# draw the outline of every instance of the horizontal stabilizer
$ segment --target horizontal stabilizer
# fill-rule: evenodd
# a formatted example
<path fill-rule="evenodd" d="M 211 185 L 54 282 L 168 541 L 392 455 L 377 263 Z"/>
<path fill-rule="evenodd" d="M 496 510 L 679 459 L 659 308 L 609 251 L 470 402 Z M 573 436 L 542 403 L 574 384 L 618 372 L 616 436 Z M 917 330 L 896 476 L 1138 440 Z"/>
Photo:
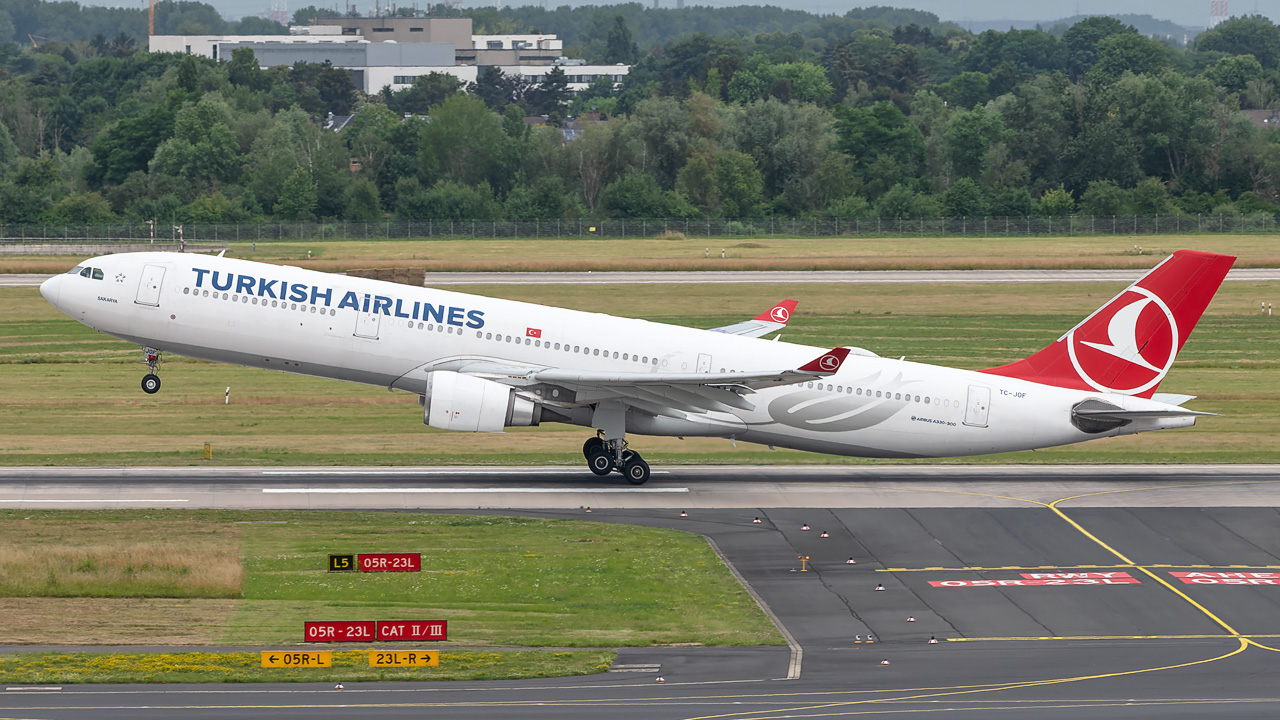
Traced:
<path fill-rule="evenodd" d="M 781 302 L 752 319 L 731 325 L 710 329 L 714 332 L 756 338 L 761 337 L 769 333 L 785 328 L 797 305 L 798 301 L 788 299 Z"/>

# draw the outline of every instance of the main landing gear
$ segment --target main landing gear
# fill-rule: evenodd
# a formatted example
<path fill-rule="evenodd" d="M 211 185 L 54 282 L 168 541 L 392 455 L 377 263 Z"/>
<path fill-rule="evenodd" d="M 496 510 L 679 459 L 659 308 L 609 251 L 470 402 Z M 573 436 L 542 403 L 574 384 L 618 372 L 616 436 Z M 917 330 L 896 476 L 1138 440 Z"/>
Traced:
<path fill-rule="evenodd" d="M 141 386 L 144 392 L 148 394 L 154 394 L 158 392 L 161 386 L 161 381 L 157 373 L 158 365 L 160 361 L 160 352 L 154 348 L 144 347 L 144 352 L 145 358 L 144 363 L 148 368 L 148 374 L 144 376 L 141 382 Z"/>
<path fill-rule="evenodd" d="M 649 479 L 650 469 L 639 453 L 627 449 L 625 439 L 605 440 L 597 436 L 590 438 L 584 443 L 583 452 L 590 470 L 597 476 L 604 477 L 616 470 L 622 473 L 629 483 L 637 486 L 642 485 Z"/>

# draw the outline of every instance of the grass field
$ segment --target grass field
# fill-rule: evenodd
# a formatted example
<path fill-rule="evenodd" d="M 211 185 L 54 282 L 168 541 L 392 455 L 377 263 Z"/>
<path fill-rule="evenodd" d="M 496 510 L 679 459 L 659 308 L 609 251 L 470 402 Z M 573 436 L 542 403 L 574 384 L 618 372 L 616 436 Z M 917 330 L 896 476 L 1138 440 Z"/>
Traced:
<path fill-rule="evenodd" d="M 777 632 L 700 536 L 671 530 L 589 522 L 459 515 L 289 511 L 0 511 L 0 639 L 21 643 L 282 645 L 302 642 L 305 620 L 449 620 L 449 647 L 517 646 L 594 648 L 679 643 L 746 645 L 779 643 Z M 422 573 L 327 573 L 328 553 L 421 552 Z"/>
<path fill-rule="evenodd" d="M 596 270 L 744 270 L 1053 268 L 1148 268 L 1159 258 L 1183 247 L 1238 255 L 1237 267 L 1280 267 L 1280 248 L 1271 236 L 1205 234 L 1086 237 L 971 238 L 769 238 L 750 241 L 690 238 L 686 239 L 444 240 L 335 241 L 304 243 L 231 243 L 229 256 L 335 271 L 366 267 L 417 267 L 437 271 Z M 0 273 L 31 272 L 57 273 L 73 266 L 78 258 L 67 256 L 0 256 Z"/>
<path fill-rule="evenodd" d="M 202 464 L 203 443 L 214 444 L 214 464 L 579 464 L 584 429 L 559 425 L 514 429 L 497 438 L 426 429 L 412 395 L 351 384 L 168 357 L 163 392 L 149 397 L 137 388 L 142 371 L 139 349 L 74 323 L 43 301 L 35 288 L 0 288 L 0 463 L 12 465 Z M 785 339 L 820 346 L 857 344 L 883 355 L 968 368 L 990 367 L 1023 357 L 1045 346 L 1120 289 L 1111 283 L 955 285 L 633 285 L 607 294 L 592 286 L 498 286 L 457 288 L 464 291 L 708 328 L 750 317 L 776 299 L 788 297 L 801 301 Z M 1194 408 L 1224 414 L 1188 429 L 1097 441 L 1065 448 L 948 462 L 1280 462 L 1280 317 L 1261 316 L 1258 303 L 1280 300 L 1280 283 L 1232 283 L 1225 283 L 1160 390 L 1198 395 Z M 633 438 L 633 446 L 655 463 L 862 463 L 871 461 L 783 451 L 713 439 Z M 224 389 L 232 387 L 232 404 L 223 405 Z"/>

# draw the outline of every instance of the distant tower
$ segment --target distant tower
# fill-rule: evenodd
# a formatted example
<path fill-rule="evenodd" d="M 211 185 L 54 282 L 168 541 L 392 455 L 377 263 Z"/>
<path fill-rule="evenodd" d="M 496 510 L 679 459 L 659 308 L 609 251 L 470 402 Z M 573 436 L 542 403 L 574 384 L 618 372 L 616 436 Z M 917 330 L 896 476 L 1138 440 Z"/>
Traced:
<path fill-rule="evenodd" d="M 684 9 L 684 0 L 676 0 L 676 9 Z"/>
<path fill-rule="evenodd" d="M 1229 16 L 1228 9 L 1228 0 L 1211 0 L 1211 11 L 1209 25 L 1210 29 L 1227 20 Z"/>
<path fill-rule="evenodd" d="M 272 0 L 271 9 L 269 19 L 282 25 L 288 26 L 289 18 L 287 6 L 287 0 Z"/>

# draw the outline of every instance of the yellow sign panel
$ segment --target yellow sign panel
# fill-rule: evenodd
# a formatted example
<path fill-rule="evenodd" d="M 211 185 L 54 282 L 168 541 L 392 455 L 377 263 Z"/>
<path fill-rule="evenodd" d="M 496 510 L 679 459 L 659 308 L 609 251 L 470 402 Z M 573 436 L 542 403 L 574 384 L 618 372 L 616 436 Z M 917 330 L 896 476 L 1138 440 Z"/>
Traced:
<path fill-rule="evenodd" d="M 424 666 L 437 667 L 439 663 L 439 651 L 385 651 L 369 650 L 369 662 L 371 667 L 403 667 Z"/>
<path fill-rule="evenodd" d="M 266 668 L 320 667 L 332 667 L 332 651 L 261 651 L 261 667 Z"/>

